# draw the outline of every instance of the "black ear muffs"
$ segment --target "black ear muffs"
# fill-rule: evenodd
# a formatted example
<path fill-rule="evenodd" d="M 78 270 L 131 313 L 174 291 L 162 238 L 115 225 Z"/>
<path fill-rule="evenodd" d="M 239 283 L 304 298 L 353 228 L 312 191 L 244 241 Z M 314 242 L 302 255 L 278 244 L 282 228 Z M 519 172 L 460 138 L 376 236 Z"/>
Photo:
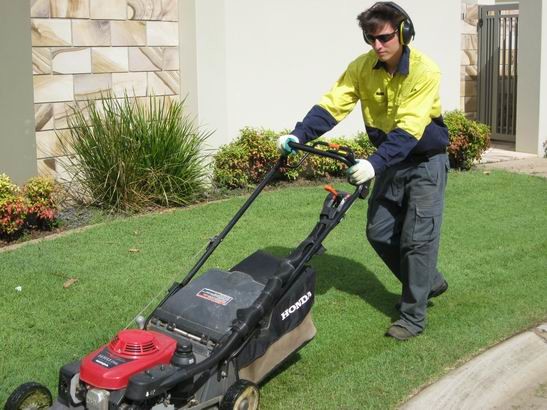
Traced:
<path fill-rule="evenodd" d="M 399 37 L 401 44 L 406 45 L 407 45 L 411 42 L 415 35 L 413 24 L 409 17 L 408 16 L 400 23 L 399 30 Z"/>
<path fill-rule="evenodd" d="M 387 2 L 377 2 L 370 8 L 374 8 L 378 5 L 384 5 L 390 7 L 398 12 L 404 16 L 404 18 L 401 22 L 399 26 L 399 35 L 400 43 L 404 45 L 408 45 L 412 40 L 415 36 L 415 30 L 411 19 L 404 9 L 397 4 L 388 0 Z"/>

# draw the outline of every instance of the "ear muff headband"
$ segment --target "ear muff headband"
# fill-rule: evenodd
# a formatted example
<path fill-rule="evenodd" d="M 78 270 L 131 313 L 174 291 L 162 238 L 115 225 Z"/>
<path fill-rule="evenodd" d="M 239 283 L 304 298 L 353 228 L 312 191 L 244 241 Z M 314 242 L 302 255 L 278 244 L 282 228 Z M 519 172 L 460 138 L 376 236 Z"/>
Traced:
<path fill-rule="evenodd" d="M 394 2 L 389 1 L 387 2 L 377 2 L 370 8 L 374 8 L 378 5 L 384 5 L 390 7 L 395 10 L 402 14 L 404 18 L 401 22 L 399 28 L 399 38 L 401 44 L 406 45 L 410 43 L 415 36 L 415 32 L 413 24 L 411 19 L 404 9 Z"/>

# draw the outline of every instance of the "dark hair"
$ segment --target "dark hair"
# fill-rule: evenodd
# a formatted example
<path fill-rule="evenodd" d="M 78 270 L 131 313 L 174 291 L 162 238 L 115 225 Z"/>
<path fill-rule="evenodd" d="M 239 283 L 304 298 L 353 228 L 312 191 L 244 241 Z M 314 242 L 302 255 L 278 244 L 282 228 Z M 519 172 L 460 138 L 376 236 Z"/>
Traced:
<path fill-rule="evenodd" d="M 358 15 L 357 19 L 360 27 L 365 33 L 373 33 L 381 29 L 386 23 L 390 23 L 395 29 L 398 29 L 401 22 L 405 20 L 405 16 L 394 7 L 380 2 L 375 4 L 371 7 Z"/>

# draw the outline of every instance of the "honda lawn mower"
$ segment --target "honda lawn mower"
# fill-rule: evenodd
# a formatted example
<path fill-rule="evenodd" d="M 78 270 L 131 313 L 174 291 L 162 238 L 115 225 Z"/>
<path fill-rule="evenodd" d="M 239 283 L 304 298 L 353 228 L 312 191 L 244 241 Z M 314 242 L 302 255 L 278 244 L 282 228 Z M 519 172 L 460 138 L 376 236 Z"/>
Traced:
<path fill-rule="evenodd" d="M 52 408 L 57 410 L 80 409 L 94 410 L 187 409 L 257 409 L 259 401 L 258 385 L 285 361 L 314 337 L 316 332 L 310 313 L 314 301 L 315 271 L 307 264 L 313 256 L 325 252 L 321 242 L 341 220 L 357 198 L 367 196 L 368 185 L 356 186 L 354 193 L 338 192 L 328 185 L 319 221 L 305 240 L 286 258 L 277 257 L 260 250 L 250 255 L 229 270 L 211 269 L 192 279 L 267 184 L 272 180 L 281 168 L 289 167 L 286 155 L 281 157 L 220 234 L 211 239 L 204 253 L 184 279 L 173 284 L 162 301 L 148 317 L 138 319 L 139 329 L 122 330 L 108 343 L 80 360 L 67 364 L 60 369 L 56 401 L 45 386 L 32 382 L 21 385 L 8 398 L 5 410 Z M 306 152 L 297 167 L 311 154 L 330 158 L 350 166 L 355 164 L 354 154 L 349 148 L 323 142 L 307 145 L 290 142 L 292 148 Z"/>

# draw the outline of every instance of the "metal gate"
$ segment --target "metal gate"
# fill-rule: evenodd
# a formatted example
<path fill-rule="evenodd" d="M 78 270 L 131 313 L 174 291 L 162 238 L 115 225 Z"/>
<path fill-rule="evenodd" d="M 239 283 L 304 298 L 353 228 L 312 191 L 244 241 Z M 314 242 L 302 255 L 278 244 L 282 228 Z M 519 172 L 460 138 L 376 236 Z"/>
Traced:
<path fill-rule="evenodd" d="M 478 120 L 489 125 L 492 131 L 492 139 L 515 142 L 516 121 L 517 73 L 518 11 L 518 4 L 479 7 L 478 49 Z"/>

